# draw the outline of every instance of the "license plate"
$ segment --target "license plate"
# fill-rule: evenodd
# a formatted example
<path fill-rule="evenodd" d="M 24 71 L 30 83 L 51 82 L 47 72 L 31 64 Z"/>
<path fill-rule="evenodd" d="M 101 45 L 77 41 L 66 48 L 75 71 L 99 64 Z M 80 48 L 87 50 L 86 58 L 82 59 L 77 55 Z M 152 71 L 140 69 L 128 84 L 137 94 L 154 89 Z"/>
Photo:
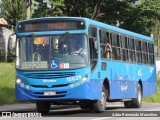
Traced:
<path fill-rule="evenodd" d="M 46 96 L 51 96 L 56 95 L 56 92 L 54 91 L 45 91 L 44 94 Z"/>

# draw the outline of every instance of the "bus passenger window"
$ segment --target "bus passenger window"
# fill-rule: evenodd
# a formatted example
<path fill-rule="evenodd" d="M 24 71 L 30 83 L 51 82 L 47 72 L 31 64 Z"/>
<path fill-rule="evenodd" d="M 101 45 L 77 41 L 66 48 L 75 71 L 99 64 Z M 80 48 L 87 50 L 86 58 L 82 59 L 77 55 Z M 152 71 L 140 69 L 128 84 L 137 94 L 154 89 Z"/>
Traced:
<path fill-rule="evenodd" d="M 130 37 L 128 39 L 128 43 L 129 49 L 128 47 L 129 51 L 129 61 L 132 62 L 136 62 L 135 53 L 135 42 L 134 38 Z"/>
<path fill-rule="evenodd" d="M 154 65 L 155 64 L 154 61 L 154 48 L 152 43 L 150 43 L 148 44 L 149 50 L 149 63 L 150 65 Z"/>
<path fill-rule="evenodd" d="M 111 45 L 110 42 L 111 44 L 110 39 L 110 35 L 109 31 L 104 30 L 100 30 L 99 32 L 100 36 L 100 42 L 101 46 L 100 44 L 101 50 L 101 58 L 104 58 L 111 59 L 111 55 L 112 51 Z"/>
<path fill-rule="evenodd" d="M 121 53 L 122 61 L 129 61 L 128 58 L 128 40 L 126 36 L 125 35 L 121 35 L 123 36 L 120 36 L 121 42 L 121 50 L 122 48 Z"/>
<path fill-rule="evenodd" d="M 109 59 L 111 58 L 112 49 L 110 44 L 107 42 L 106 47 L 106 58 Z"/>
<path fill-rule="evenodd" d="M 118 48 L 112 47 L 112 59 L 115 60 L 120 60 L 121 58 L 120 52 L 120 48 Z"/>
<path fill-rule="evenodd" d="M 142 53 L 141 52 L 137 52 L 137 61 L 138 63 L 142 63 Z"/>
<path fill-rule="evenodd" d="M 119 35 L 118 33 L 111 33 L 112 38 L 111 36 L 112 50 L 112 59 L 115 60 L 121 60 L 120 46 L 120 42 Z"/>
<path fill-rule="evenodd" d="M 121 58 L 122 56 L 122 61 L 128 61 L 128 50 L 122 49 Z"/>

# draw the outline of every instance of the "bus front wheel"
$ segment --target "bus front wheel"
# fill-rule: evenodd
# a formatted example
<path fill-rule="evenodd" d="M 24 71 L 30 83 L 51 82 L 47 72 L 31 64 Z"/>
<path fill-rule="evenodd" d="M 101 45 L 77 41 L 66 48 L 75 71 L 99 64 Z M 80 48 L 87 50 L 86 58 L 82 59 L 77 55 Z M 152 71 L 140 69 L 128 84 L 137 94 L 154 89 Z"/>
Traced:
<path fill-rule="evenodd" d="M 39 113 L 46 114 L 49 112 L 51 104 L 51 102 L 47 101 L 37 101 L 36 104 L 37 110 Z"/>
<path fill-rule="evenodd" d="M 98 100 L 94 101 L 93 100 L 92 106 L 92 110 L 95 112 L 99 113 L 105 111 L 106 106 L 107 94 L 107 92 L 108 94 L 107 89 L 106 90 L 104 86 L 103 85 L 102 94 L 102 98 Z"/>

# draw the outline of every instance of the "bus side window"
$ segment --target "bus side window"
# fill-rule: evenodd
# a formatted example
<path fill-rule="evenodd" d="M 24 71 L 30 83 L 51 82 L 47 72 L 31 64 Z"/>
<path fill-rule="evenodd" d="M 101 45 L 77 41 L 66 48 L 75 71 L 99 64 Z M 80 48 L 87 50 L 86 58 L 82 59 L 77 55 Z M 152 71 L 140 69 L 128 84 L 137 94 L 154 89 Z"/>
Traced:
<path fill-rule="evenodd" d="M 141 44 L 141 40 L 137 40 L 135 41 L 136 45 L 136 51 L 137 63 L 142 63 L 142 54 L 141 49 L 142 51 L 141 47 L 142 48 Z"/>
<path fill-rule="evenodd" d="M 149 43 L 148 48 L 149 46 L 149 63 L 150 65 L 154 65 L 155 64 L 154 61 L 154 50 L 153 43 Z"/>
<path fill-rule="evenodd" d="M 127 46 L 128 42 L 128 41 L 127 37 L 122 35 L 121 37 L 120 35 L 121 41 L 121 51 L 122 49 L 121 53 L 122 61 L 128 61 L 128 48 L 127 50 L 128 46 L 127 48 L 128 44 Z"/>
<path fill-rule="evenodd" d="M 101 44 L 100 42 L 101 52 L 101 58 L 110 59 L 111 59 L 111 54 L 112 50 L 111 46 L 110 41 L 109 31 L 104 30 L 100 30 L 100 40 Z"/>
<path fill-rule="evenodd" d="M 128 42 L 129 50 L 129 60 L 130 62 L 134 62 L 135 63 L 136 62 L 135 51 L 135 42 L 134 38 L 129 37 L 128 40 L 129 44 Z"/>
<path fill-rule="evenodd" d="M 93 26 L 90 26 L 89 29 L 89 39 L 90 53 L 91 63 L 90 61 L 91 65 L 91 68 L 92 72 L 97 64 L 98 58 L 98 53 L 97 53 L 98 44 L 95 43 L 97 43 L 97 28 Z M 96 47 L 95 45 L 96 45 L 97 45 Z"/>
<path fill-rule="evenodd" d="M 148 52 L 147 43 L 145 40 L 143 43 L 142 41 L 142 53 L 143 51 L 142 56 L 142 62 L 145 64 L 149 63 L 148 62 L 148 57 L 147 50 Z"/>
<path fill-rule="evenodd" d="M 119 35 L 116 33 L 111 33 L 111 38 L 112 52 L 112 59 L 115 60 L 121 60 L 120 47 L 120 42 Z"/>

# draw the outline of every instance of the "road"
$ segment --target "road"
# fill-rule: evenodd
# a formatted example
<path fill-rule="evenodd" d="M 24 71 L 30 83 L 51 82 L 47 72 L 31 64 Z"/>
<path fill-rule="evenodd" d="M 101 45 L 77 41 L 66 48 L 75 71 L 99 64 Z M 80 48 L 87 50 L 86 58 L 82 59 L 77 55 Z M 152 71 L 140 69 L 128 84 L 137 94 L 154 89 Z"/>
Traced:
<path fill-rule="evenodd" d="M 124 109 L 124 105 L 120 103 L 119 103 L 112 104 L 107 104 L 105 112 L 101 113 L 94 113 L 88 110 L 82 110 L 78 107 L 67 108 L 65 109 L 50 110 L 49 114 L 45 115 L 42 115 L 42 117 L 32 117 L 28 119 L 32 120 L 36 120 L 34 119 L 43 120 L 49 120 L 54 118 L 54 120 L 76 120 L 98 120 L 158 120 L 160 119 L 160 104 L 150 103 L 143 103 L 141 108 L 140 109 L 136 109 L 132 108 L 133 109 L 125 108 Z M 21 115 L 28 114 L 36 114 L 40 115 L 34 110 L 32 111 L 18 111 L 14 112 L 17 114 L 20 113 Z M 0 117 L 0 120 L 13 120 L 22 119 L 21 117 Z M 141 117 L 135 117 L 137 116 L 143 116 Z M 159 117 L 155 117 L 158 115 Z M 25 119 L 27 118 L 22 118 Z M 129 116 L 131 117 L 128 117 Z"/>

